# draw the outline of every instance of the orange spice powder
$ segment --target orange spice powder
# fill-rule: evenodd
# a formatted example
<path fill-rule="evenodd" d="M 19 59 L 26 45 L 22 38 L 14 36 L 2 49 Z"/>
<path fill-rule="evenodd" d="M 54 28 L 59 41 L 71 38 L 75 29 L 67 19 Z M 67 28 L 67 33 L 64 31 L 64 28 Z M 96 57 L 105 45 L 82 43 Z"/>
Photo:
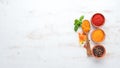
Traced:
<path fill-rule="evenodd" d="M 104 31 L 100 29 L 97 29 L 92 32 L 92 36 L 91 36 L 93 41 L 96 42 L 102 42 L 104 40 L 105 36 L 105 35 Z"/>
<path fill-rule="evenodd" d="M 83 32 L 88 33 L 90 30 L 90 24 L 88 20 L 83 20 L 81 27 L 82 27 Z"/>
<path fill-rule="evenodd" d="M 79 39 L 80 44 L 83 44 L 86 40 L 86 35 L 83 33 L 78 33 Z"/>

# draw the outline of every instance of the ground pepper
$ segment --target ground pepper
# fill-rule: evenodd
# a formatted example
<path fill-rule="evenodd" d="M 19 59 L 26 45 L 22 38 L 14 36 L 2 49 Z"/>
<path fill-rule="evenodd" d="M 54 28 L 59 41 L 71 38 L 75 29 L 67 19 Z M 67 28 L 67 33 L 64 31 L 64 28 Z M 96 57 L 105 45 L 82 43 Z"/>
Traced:
<path fill-rule="evenodd" d="M 92 50 L 93 56 L 95 56 L 97 58 L 101 58 L 105 55 L 106 51 L 104 47 L 105 46 L 99 45 L 95 45 Z"/>

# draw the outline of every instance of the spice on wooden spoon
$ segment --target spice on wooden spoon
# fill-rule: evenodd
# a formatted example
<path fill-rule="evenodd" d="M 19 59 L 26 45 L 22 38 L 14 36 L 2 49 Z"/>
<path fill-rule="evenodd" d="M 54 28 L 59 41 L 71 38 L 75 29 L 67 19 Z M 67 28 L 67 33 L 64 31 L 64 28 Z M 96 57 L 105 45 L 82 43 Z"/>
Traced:
<path fill-rule="evenodd" d="M 86 42 L 85 47 L 87 51 L 87 55 L 89 56 L 93 56 L 92 55 L 91 49 L 89 41 L 88 34 L 90 30 L 90 22 L 87 20 L 83 20 L 81 27 L 82 27 L 82 31 L 86 34 Z"/>

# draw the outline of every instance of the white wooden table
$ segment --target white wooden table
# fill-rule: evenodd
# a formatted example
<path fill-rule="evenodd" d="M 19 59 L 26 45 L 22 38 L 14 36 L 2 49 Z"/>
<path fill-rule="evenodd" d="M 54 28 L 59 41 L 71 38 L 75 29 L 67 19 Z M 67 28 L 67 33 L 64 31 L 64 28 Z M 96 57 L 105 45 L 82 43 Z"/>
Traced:
<path fill-rule="evenodd" d="M 120 15 L 119 0 L 0 0 L 0 68 L 119 68 L 120 66 L 120 19 Z M 104 59 L 100 60 L 96 60 L 96 59 L 91 57 L 87 57 L 86 53 L 84 48 L 79 46 L 77 33 L 74 32 L 73 27 L 74 19 L 78 18 L 82 15 L 84 15 L 86 20 L 87 18 L 89 21 L 91 17 L 94 13 L 98 13 L 96 12 L 102 13 L 105 17 L 106 18 L 105 25 L 101 28 L 105 31 L 106 35 L 106 40 L 102 43 L 105 47 L 107 51 L 107 53 Z M 91 40 L 90 42 L 92 47 L 94 46 Z"/>

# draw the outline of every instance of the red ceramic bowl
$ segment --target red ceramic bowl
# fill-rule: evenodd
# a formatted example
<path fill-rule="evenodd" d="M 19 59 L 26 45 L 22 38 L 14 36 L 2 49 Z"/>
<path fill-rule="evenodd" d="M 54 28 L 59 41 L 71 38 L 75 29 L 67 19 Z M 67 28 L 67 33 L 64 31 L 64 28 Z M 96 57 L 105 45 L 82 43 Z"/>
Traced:
<path fill-rule="evenodd" d="M 93 15 L 91 19 L 91 22 L 94 27 L 102 27 L 100 26 L 104 25 L 105 21 L 105 17 L 100 13 L 97 13 Z"/>
<path fill-rule="evenodd" d="M 92 54 L 95 58 L 100 59 L 104 57 L 106 53 L 106 50 L 104 46 L 99 44 L 95 45 L 92 49 Z"/>

